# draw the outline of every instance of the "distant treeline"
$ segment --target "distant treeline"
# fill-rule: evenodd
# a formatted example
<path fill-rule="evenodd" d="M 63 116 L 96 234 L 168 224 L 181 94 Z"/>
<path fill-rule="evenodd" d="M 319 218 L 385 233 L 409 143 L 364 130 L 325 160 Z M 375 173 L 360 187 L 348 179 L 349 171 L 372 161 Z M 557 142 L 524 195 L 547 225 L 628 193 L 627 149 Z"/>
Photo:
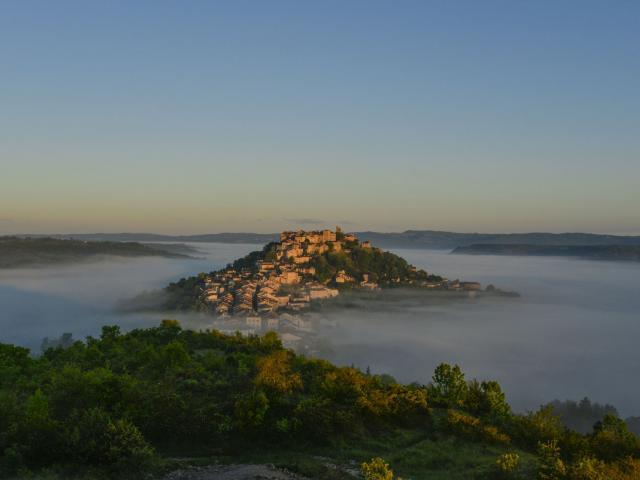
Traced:
<path fill-rule="evenodd" d="M 528 256 L 563 256 L 596 259 L 640 261 L 640 245 L 636 246 L 630 245 L 551 245 L 547 246 L 541 245 L 519 244 L 510 245 L 500 244 L 475 244 L 470 246 L 458 247 L 451 253 L 461 254 L 501 255 Z"/>
<path fill-rule="evenodd" d="M 579 245 L 633 245 L 640 246 L 640 236 L 625 236 L 582 233 L 565 233 L 557 234 L 541 232 L 527 233 L 502 234 L 465 233 L 425 230 L 408 230 L 403 232 L 356 232 L 360 239 L 372 241 L 377 246 L 388 248 L 416 248 L 447 249 L 478 244 L 497 244 L 562 245 L 572 246 Z M 278 240 L 278 233 L 263 234 L 255 233 L 227 233 L 188 235 L 166 235 L 147 233 L 95 233 L 86 234 L 50 235 L 55 237 L 97 240 L 151 242 L 155 241 L 172 242 L 195 242 L 263 244 Z"/>
<path fill-rule="evenodd" d="M 99 241 L 130 242 L 182 242 L 205 243 L 231 243 L 254 244 L 265 244 L 279 239 L 279 234 L 237 233 L 202 234 L 190 235 L 169 235 L 149 233 L 93 233 L 91 234 L 59 234 L 47 235 L 47 237 L 58 238 L 68 238 L 80 240 Z M 36 238 L 38 235 L 29 235 L 28 237 Z"/>
<path fill-rule="evenodd" d="M 169 246 L 166 251 L 160 246 L 151 246 L 133 242 L 119 242 L 91 241 L 51 238 L 34 238 L 0 237 L 0 268 L 17 268 L 25 266 L 31 266 L 66 263 L 86 260 L 101 256 L 140 257 L 149 256 L 172 258 L 190 258 L 186 255 L 168 250 L 175 247 Z"/>
<path fill-rule="evenodd" d="M 603 405 L 592 401 L 586 397 L 577 402 L 570 400 L 563 401 L 555 400 L 547 405 L 553 409 L 554 414 L 558 416 L 566 427 L 581 433 L 585 434 L 590 432 L 595 424 L 603 419 L 607 415 L 611 415 L 618 416 L 618 411 L 614 406 L 607 404 Z M 630 417 L 625 420 L 630 431 L 640 436 L 640 417 Z"/>

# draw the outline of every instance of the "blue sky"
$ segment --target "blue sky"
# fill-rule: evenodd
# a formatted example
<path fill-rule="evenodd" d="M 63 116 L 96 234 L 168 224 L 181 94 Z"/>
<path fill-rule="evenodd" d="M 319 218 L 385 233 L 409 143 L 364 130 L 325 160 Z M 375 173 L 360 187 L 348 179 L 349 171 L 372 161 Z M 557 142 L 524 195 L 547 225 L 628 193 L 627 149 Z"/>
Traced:
<path fill-rule="evenodd" d="M 227 231 L 267 231 L 340 222 L 353 229 L 402 230 L 410 228 L 467 231 L 583 231 L 640 234 L 640 3 L 635 1 L 598 2 L 580 1 L 382 1 L 85 2 L 20 0 L 0 2 L 0 233 L 79 231 L 148 231 L 184 233 Z"/>

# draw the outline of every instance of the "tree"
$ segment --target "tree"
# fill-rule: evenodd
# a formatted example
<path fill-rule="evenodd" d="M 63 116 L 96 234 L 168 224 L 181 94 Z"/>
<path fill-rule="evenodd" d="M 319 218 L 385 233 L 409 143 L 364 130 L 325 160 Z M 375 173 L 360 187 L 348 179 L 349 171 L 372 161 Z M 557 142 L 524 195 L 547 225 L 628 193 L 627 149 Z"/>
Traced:
<path fill-rule="evenodd" d="M 241 396 L 235 403 L 235 417 L 238 427 L 241 431 L 249 433 L 257 431 L 262 425 L 265 419 L 266 414 L 269 409 L 269 401 L 265 393 L 257 390 L 246 395 Z"/>
<path fill-rule="evenodd" d="M 285 394 L 302 387 L 302 381 L 299 373 L 292 373 L 290 363 L 292 355 L 288 350 L 277 350 L 268 356 L 261 358 L 256 365 L 258 370 L 255 379 L 255 384 L 259 387 L 271 390 L 279 394 Z"/>
<path fill-rule="evenodd" d="M 13 446 L 24 458 L 25 462 L 37 465 L 45 465 L 55 459 L 59 451 L 60 442 L 58 424 L 50 415 L 49 400 L 41 389 L 37 389 L 27 400 L 24 409 L 24 413 L 17 426 Z"/>
<path fill-rule="evenodd" d="M 504 420 L 511 415 L 511 411 L 510 407 L 506 401 L 505 395 L 498 383 L 494 381 L 486 381 L 480 382 L 474 380 L 468 383 L 467 395 L 465 401 L 465 407 L 475 414 L 484 417 L 488 417 L 492 420 Z"/>
<path fill-rule="evenodd" d="M 468 388 L 463 373 L 458 365 L 453 366 L 443 363 L 436 367 L 432 379 L 430 395 L 433 402 L 442 406 L 451 407 L 462 407 L 467 396 Z"/>
<path fill-rule="evenodd" d="M 117 471 L 139 471 L 145 468 L 153 458 L 154 454 L 153 450 L 147 443 L 138 429 L 127 420 L 119 420 L 113 421 L 103 409 L 93 408 L 72 416 L 66 426 L 65 442 L 67 446 L 67 454 L 80 463 L 99 466 L 104 466 Z"/>
<path fill-rule="evenodd" d="M 591 445 L 596 455 L 603 460 L 610 461 L 616 460 L 637 453 L 640 448 L 640 443 L 637 437 L 629 431 L 625 421 L 612 414 L 606 414 L 602 421 L 598 422 L 594 425 L 594 430 L 591 439 Z"/>

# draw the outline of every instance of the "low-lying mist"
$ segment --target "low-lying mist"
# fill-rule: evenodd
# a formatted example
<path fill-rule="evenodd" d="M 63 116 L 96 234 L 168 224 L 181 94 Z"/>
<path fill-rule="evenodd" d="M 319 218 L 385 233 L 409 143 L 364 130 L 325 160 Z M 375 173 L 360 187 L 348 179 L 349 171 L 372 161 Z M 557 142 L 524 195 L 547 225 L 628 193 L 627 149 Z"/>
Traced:
<path fill-rule="evenodd" d="M 497 379 L 506 391 L 510 402 L 517 409 L 531 409 L 556 398 L 581 398 L 586 395 L 597 401 L 613 403 L 623 415 L 639 414 L 640 387 L 632 379 L 640 366 L 638 343 L 640 336 L 640 300 L 637 283 L 640 278 L 640 265 L 634 264 L 532 257 L 470 256 L 449 255 L 445 252 L 417 250 L 395 250 L 415 265 L 454 278 L 460 277 L 519 291 L 521 298 L 490 298 L 447 302 L 411 301 L 404 312 L 395 307 L 363 311 L 351 310 L 334 314 L 339 326 L 333 340 L 333 360 L 386 372 L 403 381 L 427 381 L 438 362 L 459 363 L 469 377 Z"/>
<path fill-rule="evenodd" d="M 43 337 L 55 338 L 66 332 L 71 332 L 77 340 L 99 333 L 102 325 L 118 324 L 125 330 L 130 328 L 156 326 L 164 315 L 157 313 L 123 314 L 117 311 L 116 306 L 120 300 L 132 297 L 144 291 L 162 288 L 169 282 L 204 271 L 221 268 L 228 262 L 262 246 L 242 244 L 196 244 L 201 259 L 169 259 L 157 257 L 133 258 L 121 258 L 115 257 L 91 263 L 82 263 L 51 267 L 15 269 L 0 269 L 0 342 L 21 344 L 38 353 Z M 209 320 L 196 315 L 183 315 L 181 319 L 185 324 L 198 328 L 205 328 Z"/>
<path fill-rule="evenodd" d="M 459 363 L 469 377 L 497 379 L 506 391 L 510 402 L 518 410 L 534 408 L 553 399 L 590 397 L 594 400 L 615 405 L 623 416 L 640 414 L 640 388 L 633 380 L 640 365 L 637 343 L 640 331 L 640 298 L 637 284 L 640 279 L 640 265 L 634 264 L 561 259 L 557 258 L 449 255 L 445 252 L 422 250 L 394 250 L 413 264 L 452 279 L 476 280 L 521 293 L 521 298 L 488 298 L 436 301 L 430 296 L 417 298 L 399 291 L 389 304 L 376 303 L 375 308 L 349 308 L 327 312 L 337 326 L 326 332 L 332 347 L 331 360 L 393 375 L 397 380 L 427 382 L 439 362 Z M 120 299 L 129 298 L 145 290 L 157 289 L 181 277 L 216 269 L 261 245 L 195 244 L 205 258 L 188 260 L 155 258 L 133 259 L 115 259 L 98 263 L 39 269 L 0 270 L 0 341 L 28 346 L 37 352 L 44 337 L 53 338 L 70 331 L 76 339 L 98 334 L 102 324 L 119 324 L 124 329 L 157 325 L 160 319 L 168 316 L 179 319 L 186 327 L 205 328 L 211 326 L 211 319 L 196 315 L 172 314 L 121 314 L 114 307 Z"/>

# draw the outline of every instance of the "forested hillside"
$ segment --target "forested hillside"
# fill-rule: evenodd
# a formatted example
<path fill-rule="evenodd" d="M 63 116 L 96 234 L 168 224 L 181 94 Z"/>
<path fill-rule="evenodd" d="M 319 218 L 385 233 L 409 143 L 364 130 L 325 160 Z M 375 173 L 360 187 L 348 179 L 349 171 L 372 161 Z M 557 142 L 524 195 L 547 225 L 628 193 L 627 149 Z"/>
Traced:
<path fill-rule="evenodd" d="M 196 332 L 182 329 L 177 322 L 166 320 L 157 328 L 134 330 L 123 335 L 117 327 L 104 327 L 101 336 L 49 351 L 35 359 L 26 349 L 0 343 L 0 471 L 5 476 L 47 471 L 47 478 L 65 477 L 94 478 L 142 478 L 172 468 L 175 457 L 205 457 L 212 462 L 238 459 L 276 463 L 314 478 L 350 478 L 345 466 L 382 456 L 399 475 L 412 478 L 466 478 L 631 479 L 640 476 L 640 443 L 619 418 L 608 414 L 587 436 L 563 428 L 549 408 L 526 415 L 513 414 L 498 383 L 490 381 L 467 381 L 458 366 L 438 365 L 430 385 L 401 385 L 388 376 L 379 376 L 301 356 L 283 348 L 277 336 L 226 336 L 214 331 Z"/>

